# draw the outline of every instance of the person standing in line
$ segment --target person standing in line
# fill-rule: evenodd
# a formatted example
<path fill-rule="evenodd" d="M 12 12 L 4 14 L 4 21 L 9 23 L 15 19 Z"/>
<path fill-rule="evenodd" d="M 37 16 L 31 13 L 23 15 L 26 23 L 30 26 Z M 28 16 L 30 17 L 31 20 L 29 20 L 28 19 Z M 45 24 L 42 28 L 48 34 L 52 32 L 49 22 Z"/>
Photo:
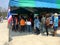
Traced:
<path fill-rule="evenodd" d="M 25 21 L 22 17 L 20 21 L 21 31 L 25 31 Z"/>
<path fill-rule="evenodd" d="M 52 17 L 53 17 L 51 13 L 50 18 L 50 28 L 49 29 L 51 30 L 49 30 L 52 34 L 53 30 L 53 21 Z"/>
<path fill-rule="evenodd" d="M 13 18 L 13 28 L 15 32 L 16 29 L 16 24 L 15 15 Z"/>
<path fill-rule="evenodd" d="M 20 25 L 20 21 L 22 17 L 21 16 L 20 14 L 18 17 L 18 30 L 20 33 L 21 26 Z"/>
<path fill-rule="evenodd" d="M 50 21 L 49 14 L 46 14 L 45 25 L 45 30 L 46 28 L 47 37 L 49 35 L 48 30 L 48 29 L 50 25 Z"/>
<path fill-rule="evenodd" d="M 33 21 L 31 17 L 30 16 L 29 20 L 31 23 L 32 28 L 33 27 L 32 24 L 33 26 Z"/>
<path fill-rule="evenodd" d="M 15 31 L 17 31 L 16 28 L 17 28 L 16 25 L 16 16 L 14 19 L 15 23 L 14 21 L 15 25 L 14 24 Z"/>
<path fill-rule="evenodd" d="M 57 32 L 58 24 L 58 14 L 56 12 L 54 15 L 53 23 L 54 33 L 53 31 L 53 36 L 56 36 Z"/>
<path fill-rule="evenodd" d="M 12 16 L 12 31 L 14 31 L 14 18 Z"/>
<path fill-rule="evenodd" d="M 41 29 L 42 27 L 42 33 L 44 33 L 45 29 L 45 18 L 43 14 L 42 16 L 42 20 L 41 18 L 42 25 Z"/>
<path fill-rule="evenodd" d="M 50 26 L 51 28 L 53 24 L 52 15 L 50 17 Z"/>
<path fill-rule="evenodd" d="M 12 23 L 12 28 L 13 26 L 12 31 L 15 31 L 16 32 L 18 27 L 17 24 L 18 26 L 18 21 L 17 17 L 13 16 Z"/>
<path fill-rule="evenodd" d="M 18 31 L 18 18 L 16 16 L 16 31 Z"/>
<path fill-rule="evenodd" d="M 34 19 L 34 28 L 36 31 L 35 32 L 36 34 L 40 34 L 40 29 L 39 31 L 40 27 L 40 22 L 38 16 Z"/>
<path fill-rule="evenodd" d="M 32 32 L 31 25 L 31 21 L 27 20 L 26 22 L 27 30 L 28 32 Z"/>

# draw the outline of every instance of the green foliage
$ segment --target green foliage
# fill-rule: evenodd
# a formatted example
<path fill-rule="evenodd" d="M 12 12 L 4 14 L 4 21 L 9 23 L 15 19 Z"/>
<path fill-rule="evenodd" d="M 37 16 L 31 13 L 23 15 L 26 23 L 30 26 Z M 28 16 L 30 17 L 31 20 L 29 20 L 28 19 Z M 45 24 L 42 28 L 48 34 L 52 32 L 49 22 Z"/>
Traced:
<path fill-rule="evenodd" d="M 7 12 L 0 12 L 0 16 L 3 16 L 5 18 L 7 16 Z"/>

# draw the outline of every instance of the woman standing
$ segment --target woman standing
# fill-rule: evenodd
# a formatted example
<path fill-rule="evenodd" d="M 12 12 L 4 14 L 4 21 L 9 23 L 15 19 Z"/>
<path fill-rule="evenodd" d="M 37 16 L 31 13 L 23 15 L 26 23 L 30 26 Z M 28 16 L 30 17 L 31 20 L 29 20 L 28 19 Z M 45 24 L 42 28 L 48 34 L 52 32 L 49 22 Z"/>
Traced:
<path fill-rule="evenodd" d="M 45 14 L 47 15 L 46 18 L 45 23 L 45 27 L 47 35 L 48 36 L 49 35 L 48 30 L 48 29 L 50 25 L 50 21 L 49 14 Z"/>
<path fill-rule="evenodd" d="M 27 20 L 26 22 L 27 30 L 28 32 L 32 32 L 31 25 L 31 21 Z"/>

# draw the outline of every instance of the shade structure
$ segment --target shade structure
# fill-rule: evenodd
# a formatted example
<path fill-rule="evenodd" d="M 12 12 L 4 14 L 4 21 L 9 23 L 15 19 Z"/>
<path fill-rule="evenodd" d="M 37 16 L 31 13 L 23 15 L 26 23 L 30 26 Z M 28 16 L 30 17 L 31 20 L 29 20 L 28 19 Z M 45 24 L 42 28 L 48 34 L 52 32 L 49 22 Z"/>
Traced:
<path fill-rule="evenodd" d="M 9 5 L 9 6 L 14 7 L 12 6 L 19 7 L 40 7 L 43 8 L 41 7 L 48 8 L 55 8 L 60 9 L 60 0 L 10 0 Z"/>

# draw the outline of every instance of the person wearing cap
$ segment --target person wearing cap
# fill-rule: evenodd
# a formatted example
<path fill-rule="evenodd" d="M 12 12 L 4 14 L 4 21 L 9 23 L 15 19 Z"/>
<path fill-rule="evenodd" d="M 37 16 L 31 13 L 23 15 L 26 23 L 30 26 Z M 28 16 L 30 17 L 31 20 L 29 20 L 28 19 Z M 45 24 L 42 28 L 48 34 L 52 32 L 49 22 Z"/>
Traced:
<path fill-rule="evenodd" d="M 59 14 L 55 13 L 54 14 L 53 26 L 54 29 L 53 36 L 56 36 L 57 32 L 58 24 L 58 15 Z"/>

